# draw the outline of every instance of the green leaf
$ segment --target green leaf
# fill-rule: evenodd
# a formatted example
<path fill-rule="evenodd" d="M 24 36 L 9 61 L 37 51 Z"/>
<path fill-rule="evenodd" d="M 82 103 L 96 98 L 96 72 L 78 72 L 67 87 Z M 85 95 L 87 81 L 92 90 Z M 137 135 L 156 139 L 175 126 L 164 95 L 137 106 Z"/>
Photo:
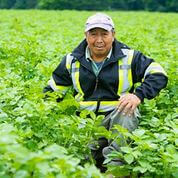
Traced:
<path fill-rule="evenodd" d="M 132 148 L 128 147 L 120 147 L 121 151 L 125 153 L 131 153 L 132 152 Z"/>
<path fill-rule="evenodd" d="M 178 139 L 175 139 L 175 145 L 178 146 Z"/>
<path fill-rule="evenodd" d="M 135 167 L 134 167 L 133 171 L 136 172 L 145 173 L 147 170 L 147 168 L 139 167 L 141 166 L 137 166 Z"/>
<path fill-rule="evenodd" d="M 134 158 L 138 159 L 138 157 L 142 156 L 142 153 L 139 151 L 134 151 L 133 153 L 132 151 L 132 156 L 133 154 Z"/>
<path fill-rule="evenodd" d="M 144 135 L 145 134 L 145 130 L 143 129 L 138 129 L 134 131 L 133 130 L 133 135 L 138 136 L 136 137 L 140 137 Z"/>
<path fill-rule="evenodd" d="M 63 155 L 67 153 L 66 149 L 63 147 L 56 144 L 52 144 L 54 145 L 51 145 L 45 148 L 45 152 L 48 156 L 49 154 L 51 158 L 55 158 L 55 157 L 59 158 Z"/>
<path fill-rule="evenodd" d="M 16 178 L 26 178 L 30 176 L 28 172 L 25 170 L 21 170 L 17 171 L 13 177 Z"/>
<path fill-rule="evenodd" d="M 170 144 L 166 147 L 166 149 L 169 154 L 173 154 L 176 153 L 176 149 L 174 145 Z"/>
<path fill-rule="evenodd" d="M 131 154 L 125 154 L 124 156 L 124 160 L 129 164 L 131 164 L 134 160 L 134 156 Z"/>

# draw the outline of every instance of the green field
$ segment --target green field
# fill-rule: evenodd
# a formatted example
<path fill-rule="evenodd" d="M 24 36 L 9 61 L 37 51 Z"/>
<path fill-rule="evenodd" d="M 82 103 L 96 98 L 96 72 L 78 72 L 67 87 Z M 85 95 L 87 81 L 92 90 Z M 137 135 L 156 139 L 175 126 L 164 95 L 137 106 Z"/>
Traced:
<path fill-rule="evenodd" d="M 52 72 L 57 66 L 62 57 L 73 50 L 84 37 L 84 25 L 87 18 L 93 12 L 81 11 L 50 11 L 28 10 L 30 11 L 1 10 L 0 13 L 0 178 L 28 178 L 32 177 L 39 178 L 92 178 L 107 177 L 106 174 L 101 174 L 94 164 L 88 147 L 86 146 L 94 140 L 102 136 L 109 138 L 116 139 L 116 136 L 99 125 L 103 116 L 96 117 L 94 113 L 82 112 L 79 118 L 75 113 L 78 107 L 70 92 L 61 103 L 55 103 L 59 93 L 52 93 L 50 97 L 46 98 L 42 92 L 43 88 L 47 84 Z M 140 110 L 142 115 L 139 128 L 131 134 L 120 127 L 116 128 L 126 137 L 132 141 L 126 146 L 121 148 L 122 153 L 115 152 L 111 154 L 111 158 L 118 157 L 125 161 L 125 165 L 120 167 L 114 166 L 109 167 L 107 171 L 117 176 L 130 174 L 134 177 L 140 176 L 150 178 L 154 177 L 157 178 L 162 177 L 167 178 L 178 177 L 178 85 L 178 73 L 176 64 L 178 57 L 178 14 L 174 13 L 127 12 L 114 11 L 116 12 L 107 12 L 114 20 L 116 28 L 116 38 L 134 49 L 139 50 L 154 59 L 162 65 L 168 74 L 169 82 L 166 89 L 162 90 L 159 96 L 152 100 L 147 100 L 141 105 Z M 89 113 L 91 118 L 86 117 Z"/>

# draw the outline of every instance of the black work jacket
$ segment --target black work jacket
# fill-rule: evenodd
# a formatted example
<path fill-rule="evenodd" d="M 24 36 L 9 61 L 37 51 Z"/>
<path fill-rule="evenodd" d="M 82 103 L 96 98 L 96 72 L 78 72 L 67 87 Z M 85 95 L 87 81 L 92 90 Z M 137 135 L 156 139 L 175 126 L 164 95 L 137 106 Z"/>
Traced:
<path fill-rule="evenodd" d="M 71 55 L 80 62 L 79 77 L 80 85 L 82 90 L 84 94 L 84 101 L 96 101 L 100 100 L 103 101 L 107 101 L 118 100 L 120 96 L 117 95 L 118 87 L 119 83 L 118 66 L 118 60 L 122 59 L 124 56 L 123 52 L 120 50 L 124 48 L 129 49 L 129 47 L 115 39 L 113 43 L 112 53 L 110 59 L 103 64 L 102 68 L 97 77 L 94 73 L 92 67 L 90 60 L 86 60 L 85 56 L 85 52 L 87 45 L 86 39 L 82 41 L 77 48 L 75 48 Z M 130 93 L 133 93 L 139 97 L 143 102 L 144 98 L 151 99 L 155 97 L 159 92 L 162 88 L 166 87 L 168 78 L 162 73 L 156 73 L 147 75 L 143 82 L 142 81 L 146 69 L 154 60 L 149 58 L 145 56 L 139 51 L 134 51 L 134 55 L 131 66 L 133 84 L 138 83 L 136 82 L 141 82 L 141 85 L 134 90 L 134 86 L 130 89 Z M 58 66 L 54 71 L 52 75 L 56 85 L 68 86 L 72 86 L 72 80 L 70 75 L 66 67 L 66 55 L 62 60 Z M 52 90 L 48 85 L 44 90 L 45 92 L 51 90 Z"/>

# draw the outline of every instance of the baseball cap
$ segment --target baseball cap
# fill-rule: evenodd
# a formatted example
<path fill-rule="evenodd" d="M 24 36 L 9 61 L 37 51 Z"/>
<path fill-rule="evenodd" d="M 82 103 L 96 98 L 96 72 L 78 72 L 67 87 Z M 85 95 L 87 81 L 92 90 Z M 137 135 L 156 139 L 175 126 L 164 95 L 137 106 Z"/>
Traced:
<path fill-rule="evenodd" d="M 107 15 L 103 13 L 96 13 L 96 14 L 89 17 L 86 22 L 85 27 L 85 32 L 86 32 L 94 28 L 102 28 L 108 31 L 112 31 L 110 30 L 114 29 L 114 24 L 111 18 L 112 17 L 110 17 Z"/>

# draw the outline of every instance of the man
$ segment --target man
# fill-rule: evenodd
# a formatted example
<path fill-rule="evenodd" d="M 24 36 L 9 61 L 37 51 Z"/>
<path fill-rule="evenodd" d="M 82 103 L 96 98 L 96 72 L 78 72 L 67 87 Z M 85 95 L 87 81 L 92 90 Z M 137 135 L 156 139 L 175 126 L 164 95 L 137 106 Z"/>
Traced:
<path fill-rule="evenodd" d="M 107 115 L 114 110 L 120 113 L 118 117 L 127 116 L 132 119 L 136 117 L 135 113 L 138 106 L 145 98 L 150 99 L 154 98 L 167 83 L 167 77 L 162 67 L 152 59 L 145 56 L 141 53 L 130 48 L 115 39 L 115 29 L 114 24 L 111 18 L 105 14 L 101 13 L 97 13 L 87 19 L 85 29 L 85 39 L 76 47 L 72 53 L 65 56 L 57 68 L 53 72 L 52 77 L 44 91 L 59 91 L 64 96 L 70 86 L 74 87 L 75 93 L 75 98 L 80 104 L 80 109 L 85 109 L 93 111 L 97 114 L 103 114 Z M 100 148 L 98 149 L 93 148 L 93 154 L 97 162 L 96 164 L 102 171 L 102 163 L 104 159 L 103 154 L 103 150 L 107 147 L 108 143 L 107 139 L 102 138 L 99 141 Z M 141 85 L 134 89 L 134 84 L 141 81 Z M 105 128 L 110 128 L 114 125 L 107 125 L 106 121 Z M 137 127 L 137 123 L 134 128 L 130 129 L 130 132 Z M 128 128 L 126 123 L 124 127 Z"/>

